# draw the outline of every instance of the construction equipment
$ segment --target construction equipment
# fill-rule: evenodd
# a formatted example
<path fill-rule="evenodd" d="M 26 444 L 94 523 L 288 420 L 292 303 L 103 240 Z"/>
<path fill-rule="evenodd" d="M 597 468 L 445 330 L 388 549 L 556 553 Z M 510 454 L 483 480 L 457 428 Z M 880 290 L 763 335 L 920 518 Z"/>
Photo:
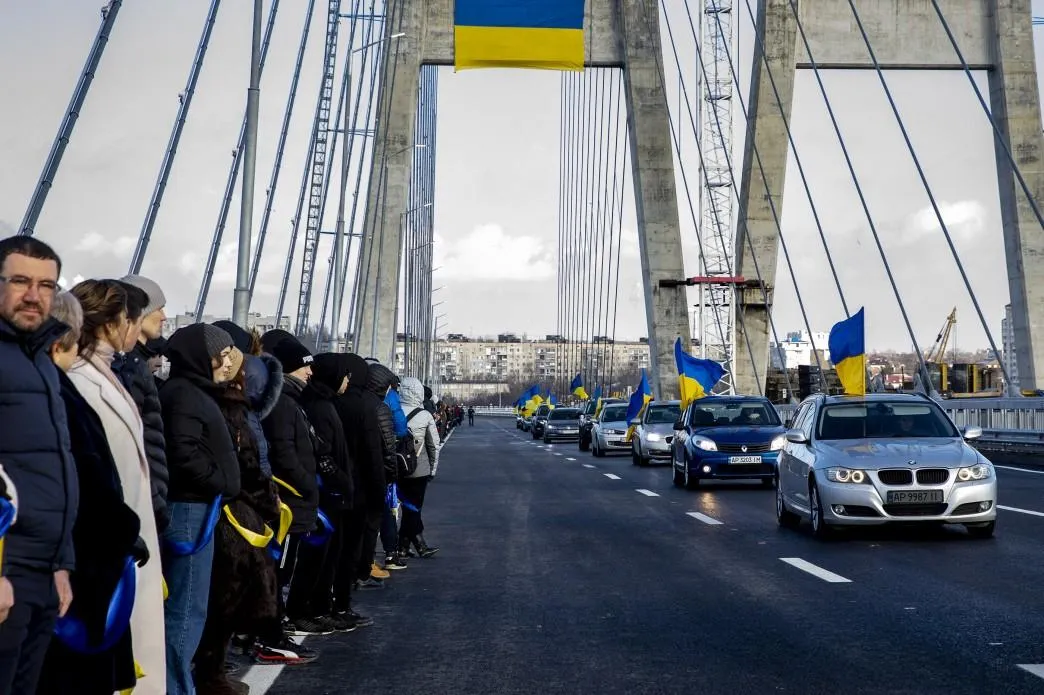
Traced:
<path fill-rule="evenodd" d="M 998 367 L 975 363 L 957 363 L 956 343 L 953 349 L 953 362 L 947 363 L 944 358 L 957 320 L 955 306 L 944 323 L 933 345 L 925 355 L 925 360 L 932 386 L 943 398 L 974 398 L 1004 395 Z"/>

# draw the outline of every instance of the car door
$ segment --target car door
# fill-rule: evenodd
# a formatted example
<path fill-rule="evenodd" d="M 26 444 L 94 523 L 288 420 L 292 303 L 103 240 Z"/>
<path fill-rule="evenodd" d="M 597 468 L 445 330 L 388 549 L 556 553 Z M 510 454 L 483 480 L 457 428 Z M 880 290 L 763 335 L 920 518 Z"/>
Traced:
<path fill-rule="evenodd" d="M 779 471 L 779 483 L 784 496 L 789 501 L 793 501 L 793 495 L 795 487 L 795 478 L 794 469 L 797 462 L 796 455 L 796 448 L 801 446 L 787 441 L 780 453 L 777 463 Z M 789 430 L 800 430 L 811 406 L 810 401 L 799 406 L 797 413 L 791 422 Z"/>
<path fill-rule="evenodd" d="M 816 402 L 811 402 L 798 428 L 805 436 L 807 443 L 803 444 L 791 444 L 793 457 L 792 472 L 792 484 L 793 500 L 801 509 L 809 510 L 809 493 L 808 478 L 815 465 L 815 452 L 813 444 L 814 427 L 817 417 L 818 410 Z"/>
<path fill-rule="evenodd" d="M 676 468 L 682 468 L 685 461 L 685 447 L 688 436 L 688 426 L 693 405 L 689 405 L 678 420 L 682 420 L 683 428 L 680 430 L 675 430 L 673 439 L 671 444 L 673 464 Z"/>

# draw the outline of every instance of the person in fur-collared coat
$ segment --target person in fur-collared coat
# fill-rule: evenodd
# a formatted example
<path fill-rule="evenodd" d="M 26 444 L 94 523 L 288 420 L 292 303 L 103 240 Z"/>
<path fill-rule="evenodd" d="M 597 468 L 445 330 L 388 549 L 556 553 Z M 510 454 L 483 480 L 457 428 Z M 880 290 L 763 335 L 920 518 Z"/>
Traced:
<path fill-rule="evenodd" d="M 250 421 L 256 413 L 255 406 L 276 401 L 267 383 L 282 383 L 267 367 L 267 380 L 253 382 L 254 389 L 264 383 L 260 391 L 248 392 L 248 373 L 258 367 L 266 370 L 266 361 L 233 348 L 231 370 L 235 375 L 218 401 L 236 447 L 241 473 L 241 493 L 226 505 L 214 534 L 215 551 L 207 618 L 202 637 L 195 656 L 195 681 L 198 695 L 227 695 L 242 692 L 242 685 L 229 680 L 224 666 L 230 641 L 234 633 L 257 633 L 278 619 L 276 570 L 266 547 L 251 545 L 245 534 L 234 526 L 229 513 L 246 533 L 263 534 L 267 527 L 278 528 L 279 513 L 277 492 L 271 479 L 261 469 L 258 442 Z"/>

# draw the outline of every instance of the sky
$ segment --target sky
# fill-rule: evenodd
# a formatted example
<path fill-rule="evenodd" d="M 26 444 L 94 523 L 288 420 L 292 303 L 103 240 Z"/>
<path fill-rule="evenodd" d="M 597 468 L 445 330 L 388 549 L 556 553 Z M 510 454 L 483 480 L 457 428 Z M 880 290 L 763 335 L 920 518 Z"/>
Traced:
<path fill-rule="evenodd" d="M 434 221 L 440 332 L 488 335 L 505 332 L 542 336 L 556 330 L 559 204 L 560 75 L 552 72 L 442 69 L 439 80 Z M 37 228 L 39 237 L 54 244 L 64 258 L 66 278 L 124 275 L 142 223 L 206 13 L 209 0 L 138 0 L 124 4 Z M 957 343 L 962 350 L 986 346 L 986 340 L 874 73 L 826 72 L 825 82 L 922 350 L 928 348 L 953 305 L 958 309 Z M 243 112 L 249 68 L 251 2 L 224 0 L 143 270 L 165 287 L 169 314 L 193 309 Z M 888 74 L 888 80 L 998 345 L 1007 287 L 990 126 L 962 72 Z M 19 225 L 99 24 L 100 0 L 0 0 L 0 235 Z M 795 140 L 850 308 L 866 305 L 868 345 L 881 349 L 909 349 L 910 342 L 811 73 L 802 70 L 796 77 L 792 122 Z M 324 17 L 319 2 L 279 186 L 273 200 L 273 221 L 252 311 L 274 312 L 294 214 L 317 87 Z M 825 331 L 843 315 L 794 160 L 790 156 L 781 222 L 812 331 Z M 255 225 L 260 217 L 304 17 L 304 0 L 283 0 L 261 88 Z M 646 334 L 633 199 L 625 201 L 617 339 L 633 339 Z M 229 314 L 234 281 L 239 202 L 236 190 L 206 313 Z M 781 251 L 774 317 L 779 334 L 806 327 Z M 691 181 L 698 176 L 694 144 L 673 86 L 668 89 L 672 113 L 683 140 L 681 161 Z M 687 274 L 697 274 L 697 236 L 684 198 L 679 205 Z M 751 23 L 741 0 L 737 0 L 741 82 L 747 76 L 751 51 Z M 734 105 L 735 161 L 742 159 L 742 112 Z M 694 90 L 693 52 L 679 38 L 690 92 Z M 667 83 L 677 83 L 673 58 L 666 59 Z M 297 287 L 300 261 L 295 258 L 291 287 Z M 1034 12 L 1044 15 L 1044 0 L 1034 0 Z M 319 267 L 325 273 L 327 251 L 322 246 Z M 681 0 L 668 0 L 677 18 Z"/>

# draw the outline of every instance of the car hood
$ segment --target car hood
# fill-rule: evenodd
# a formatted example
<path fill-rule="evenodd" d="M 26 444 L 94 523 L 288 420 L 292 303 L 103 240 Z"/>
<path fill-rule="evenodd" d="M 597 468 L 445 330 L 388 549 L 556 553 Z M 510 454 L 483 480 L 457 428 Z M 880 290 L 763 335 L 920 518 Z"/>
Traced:
<path fill-rule="evenodd" d="M 786 432 L 782 426 L 723 426 L 721 427 L 709 427 L 697 429 L 694 433 L 720 443 L 745 443 L 749 444 L 768 443 Z"/>
<path fill-rule="evenodd" d="M 976 451 L 957 438 L 914 438 L 910 439 L 883 439 L 819 441 L 814 445 L 823 456 L 819 459 L 826 465 L 843 465 L 865 469 L 920 467 L 940 467 L 953 468 L 975 465 L 980 459 Z"/>

